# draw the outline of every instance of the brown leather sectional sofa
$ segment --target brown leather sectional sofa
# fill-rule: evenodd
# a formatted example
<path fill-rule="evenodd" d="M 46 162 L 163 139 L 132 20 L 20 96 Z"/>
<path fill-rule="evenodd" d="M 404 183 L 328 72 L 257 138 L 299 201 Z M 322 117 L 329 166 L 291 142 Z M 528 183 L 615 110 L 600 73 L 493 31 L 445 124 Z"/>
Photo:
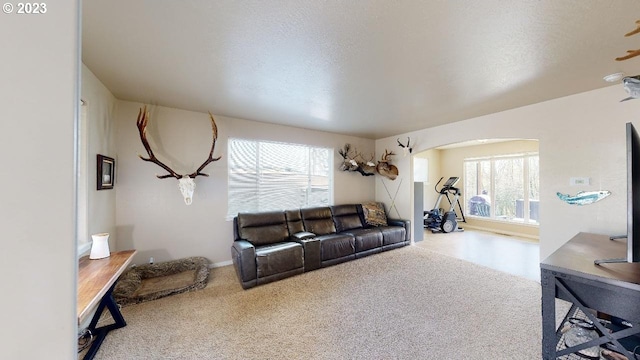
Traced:
<path fill-rule="evenodd" d="M 410 243 L 410 220 L 399 220 L 387 219 L 387 226 L 370 226 L 365 220 L 362 205 L 353 204 L 259 213 L 240 213 L 234 220 L 234 242 L 231 248 L 232 260 L 239 279 L 244 289 L 282 279 L 294 275 L 407 245 Z"/>

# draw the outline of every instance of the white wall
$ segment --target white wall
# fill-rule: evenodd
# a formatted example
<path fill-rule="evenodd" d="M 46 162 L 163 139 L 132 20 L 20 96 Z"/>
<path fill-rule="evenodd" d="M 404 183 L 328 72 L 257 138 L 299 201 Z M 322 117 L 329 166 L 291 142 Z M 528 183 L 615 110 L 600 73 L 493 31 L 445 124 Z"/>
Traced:
<path fill-rule="evenodd" d="M 640 101 L 635 100 L 622 103 L 618 101 L 627 96 L 621 85 L 609 87 L 446 125 L 398 135 L 376 141 L 376 153 L 380 154 L 386 149 L 397 149 L 396 138 L 410 136 L 415 142 L 414 153 L 442 145 L 481 138 L 524 138 L 539 139 L 541 188 L 540 211 L 540 233 L 541 259 L 545 258 L 580 231 L 608 234 L 626 234 L 626 184 L 625 123 L 630 121 L 640 127 Z M 571 193 L 600 189 L 612 191 L 611 196 L 595 204 L 580 207 L 565 204 L 556 197 L 556 192 Z M 395 203 L 402 213 L 411 215 L 412 197 L 409 181 L 405 179 Z M 401 178 L 410 175 L 410 158 L 396 157 Z M 569 186 L 569 177 L 582 176 L 591 177 L 591 185 L 582 187 Z M 378 180 L 376 186 L 376 199 L 389 205 L 389 198 Z"/>
<path fill-rule="evenodd" d="M 226 221 L 227 205 L 227 141 L 228 137 L 270 140 L 335 148 L 334 200 L 336 204 L 370 201 L 374 199 L 375 189 L 373 177 L 364 177 L 354 172 L 341 172 L 337 169 L 340 159 L 336 150 L 349 143 L 365 154 L 374 152 L 374 140 L 284 126 L 274 125 L 220 116 L 215 116 L 219 134 L 214 156 L 222 155 L 222 159 L 207 166 L 204 172 L 211 176 L 196 178 L 196 188 L 192 205 L 185 205 L 175 179 L 156 179 L 155 174 L 164 174 L 164 170 L 154 164 L 140 160 L 138 154 L 146 155 L 135 124 L 141 103 L 118 101 L 116 116 L 117 166 L 116 201 L 117 249 L 136 248 L 139 252 L 134 262 L 143 263 L 153 256 L 157 262 L 190 256 L 203 256 L 217 264 L 230 263 L 230 248 L 233 241 L 232 221 Z M 155 153 L 160 159 L 179 173 L 193 172 L 207 157 L 211 145 L 211 128 L 208 114 L 156 106 L 148 108 L 152 114 L 147 132 Z"/>
<path fill-rule="evenodd" d="M 117 184 L 114 189 L 97 191 L 97 178 L 96 174 L 97 164 L 96 154 L 112 157 L 116 156 L 115 123 L 113 119 L 116 106 L 116 99 L 95 75 L 83 63 L 82 67 L 81 96 L 86 103 L 87 115 L 88 139 L 88 234 L 110 232 L 110 249 L 114 248 L 116 241 L 115 221 L 116 215 L 116 200 Z M 116 158 L 116 171 L 119 165 Z"/>
<path fill-rule="evenodd" d="M 2 321 L 4 325 L 0 329 L 1 354 L 3 359 L 72 359 L 76 357 L 76 269 L 74 153 L 74 125 L 78 107 L 79 60 L 78 0 L 49 2 L 49 12 L 43 15 L 0 14 L 2 64 L 0 70 L 0 160 L 2 167 L 2 200 L 0 204 L 3 249 L 0 253 L 0 269 L 2 288 Z"/>

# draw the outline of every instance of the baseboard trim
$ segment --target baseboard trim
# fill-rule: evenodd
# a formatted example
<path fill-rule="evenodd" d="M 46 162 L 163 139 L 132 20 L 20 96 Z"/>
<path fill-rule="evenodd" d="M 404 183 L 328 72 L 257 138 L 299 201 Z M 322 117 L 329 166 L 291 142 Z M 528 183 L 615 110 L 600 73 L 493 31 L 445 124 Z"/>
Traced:
<path fill-rule="evenodd" d="M 459 226 L 466 228 L 483 231 L 499 234 L 510 236 L 514 236 L 523 238 L 537 242 L 539 242 L 539 237 L 534 235 L 525 234 L 517 232 L 509 231 L 497 230 L 493 228 L 488 228 L 479 226 L 471 225 L 464 223 L 460 224 L 459 222 Z"/>
<path fill-rule="evenodd" d="M 233 264 L 232 260 L 228 260 L 228 261 L 219 262 L 215 263 L 209 265 L 209 268 L 216 268 L 231 265 Z"/>

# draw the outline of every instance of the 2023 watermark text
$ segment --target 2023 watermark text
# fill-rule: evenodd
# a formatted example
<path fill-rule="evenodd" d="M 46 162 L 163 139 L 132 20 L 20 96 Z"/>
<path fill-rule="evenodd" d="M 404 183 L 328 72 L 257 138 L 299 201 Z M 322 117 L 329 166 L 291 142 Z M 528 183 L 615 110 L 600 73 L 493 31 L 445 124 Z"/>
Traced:
<path fill-rule="evenodd" d="M 15 5 L 12 3 L 4 3 L 2 7 L 2 11 L 6 14 L 16 13 L 17 14 L 45 14 L 47 11 L 47 3 L 15 3 Z"/>

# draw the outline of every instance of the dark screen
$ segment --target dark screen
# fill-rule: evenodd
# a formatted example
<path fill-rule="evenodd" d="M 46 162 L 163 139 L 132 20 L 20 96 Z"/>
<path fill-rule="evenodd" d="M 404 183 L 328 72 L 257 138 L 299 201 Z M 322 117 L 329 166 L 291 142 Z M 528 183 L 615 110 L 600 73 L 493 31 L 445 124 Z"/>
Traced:
<path fill-rule="evenodd" d="M 627 160 L 627 184 L 628 192 L 627 205 L 628 209 L 627 220 L 627 262 L 640 262 L 640 138 L 632 123 L 626 123 L 626 130 Z"/>

